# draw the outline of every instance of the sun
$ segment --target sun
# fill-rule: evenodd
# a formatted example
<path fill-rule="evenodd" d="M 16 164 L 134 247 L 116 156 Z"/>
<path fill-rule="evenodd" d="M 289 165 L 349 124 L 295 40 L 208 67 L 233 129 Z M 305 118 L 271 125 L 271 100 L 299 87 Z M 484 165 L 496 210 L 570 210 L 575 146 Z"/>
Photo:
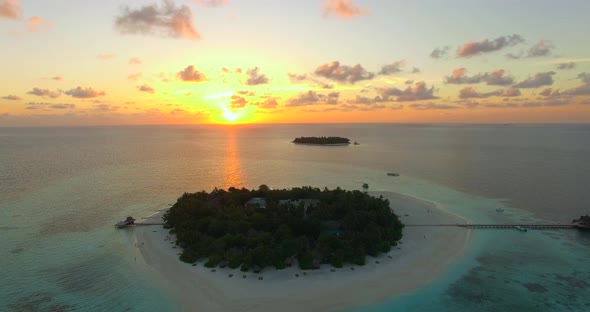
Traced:
<path fill-rule="evenodd" d="M 236 93 L 233 91 L 229 92 L 224 92 L 205 96 L 204 99 L 213 107 L 217 107 L 218 115 L 214 116 L 212 120 L 216 123 L 227 124 L 236 124 L 251 123 L 257 120 L 256 115 L 257 107 L 248 102 L 240 107 L 234 107 L 231 102 L 232 96 Z"/>
<path fill-rule="evenodd" d="M 234 112 L 228 109 L 226 109 L 222 114 L 222 116 L 227 122 L 232 123 L 236 121 L 238 119 L 239 115 L 237 112 Z"/>

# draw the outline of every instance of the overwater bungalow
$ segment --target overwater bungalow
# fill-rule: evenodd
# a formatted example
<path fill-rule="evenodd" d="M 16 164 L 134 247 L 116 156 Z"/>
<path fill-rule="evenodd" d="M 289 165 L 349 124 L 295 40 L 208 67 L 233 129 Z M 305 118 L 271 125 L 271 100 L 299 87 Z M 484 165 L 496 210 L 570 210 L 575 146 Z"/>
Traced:
<path fill-rule="evenodd" d="M 129 216 L 123 221 L 117 222 L 115 226 L 118 228 L 124 228 L 126 227 L 134 224 L 135 220 L 133 217 Z"/>

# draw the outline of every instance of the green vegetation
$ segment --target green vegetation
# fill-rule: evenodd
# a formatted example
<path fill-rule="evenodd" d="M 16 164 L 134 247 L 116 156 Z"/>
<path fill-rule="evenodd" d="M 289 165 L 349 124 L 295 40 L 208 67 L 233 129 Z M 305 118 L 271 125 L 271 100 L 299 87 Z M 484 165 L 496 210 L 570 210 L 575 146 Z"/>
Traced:
<path fill-rule="evenodd" d="M 297 262 L 301 269 L 318 268 L 321 263 L 329 263 L 339 268 L 345 263 L 364 264 L 366 255 L 374 256 L 386 252 L 401 239 L 403 225 L 391 210 L 387 199 L 373 197 L 358 191 L 346 191 L 339 188 L 333 190 L 308 187 L 273 190 L 262 184 L 258 190 L 229 188 L 228 190 L 216 189 L 211 192 L 184 193 L 164 216 L 165 223 L 177 237 L 176 243 L 184 249 L 180 258 L 184 262 L 192 263 L 200 259 L 207 259 L 205 266 L 212 267 L 217 265 L 256 271 L 272 266 L 280 270 Z"/>
<path fill-rule="evenodd" d="M 292 143 L 301 144 L 314 144 L 319 145 L 340 144 L 350 144 L 350 140 L 348 138 L 338 137 L 300 137 L 295 139 L 294 139 Z"/>

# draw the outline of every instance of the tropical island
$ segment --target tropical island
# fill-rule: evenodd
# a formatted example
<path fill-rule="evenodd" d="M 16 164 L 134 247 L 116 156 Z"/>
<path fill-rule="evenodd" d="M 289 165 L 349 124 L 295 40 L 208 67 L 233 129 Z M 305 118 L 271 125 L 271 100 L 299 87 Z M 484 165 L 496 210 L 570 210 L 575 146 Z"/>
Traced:
<path fill-rule="evenodd" d="M 390 208 L 389 201 L 381 196 L 377 198 L 358 191 L 348 191 L 338 188 L 332 190 L 307 187 L 274 190 L 263 184 L 256 190 L 230 188 L 226 190 L 216 188 L 211 192 L 184 193 L 164 215 L 165 227 L 171 229 L 170 233 L 176 235 L 176 244 L 183 249 L 179 259 L 190 264 L 203 259 L 206 267 L 223 267 L 258 272 L 267 267 L 282 269 L 297 264 L 303 270 L 319 268 L 320 264 L 330 264 L 338 269 L 346 263 L 364 265 L 366 255 L 375 256 L 388 252 L 401 239 L 403 225 Z"/>
<path fill-rule="evenodd" d="M 293 140 L 292 143 L 299 144 L 324 145 L 349 145 L 350 143 L 350 139 L 342 137 L 298 137 Z"/>

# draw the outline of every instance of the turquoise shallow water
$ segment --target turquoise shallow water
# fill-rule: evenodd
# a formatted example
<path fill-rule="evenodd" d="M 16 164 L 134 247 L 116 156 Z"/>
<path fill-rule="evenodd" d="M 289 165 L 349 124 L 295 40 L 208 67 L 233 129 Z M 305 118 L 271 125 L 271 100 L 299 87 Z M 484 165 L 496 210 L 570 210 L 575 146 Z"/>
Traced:
<path fill-rule="evenodd" d="M 300 185 L 357 188 L 366 181 L 374 191 L 395 191 L 437 202 L 444 209 L 475 222 L 566 222 L 586 209 L 590 203 L 580 185 L 589 185 L 587 169 L 580 144 L 586 129 L 570 128 L 513 129 L 510 137 L 521 137 L 521 146 L 497 138 L 497 128 L 354 126 L 294 126 L 229 129 L 214 127 L 154 127 L 55 129 L 0 129 L 0 253 L 0 311 L 176 311 L 181 309 L 164 287 L 143 272 L 132 232 L 114 230 L 113 224 L 128 215 L 146 216 L 172 203 L 182 192 L 233 186 L 255 187 L 264 183 L 276 188 Z M 587 268 L 589 236 L 575 231 L 544 231 L 476 230 L 465 256 L 452 263 L 449 269 L 426 287 L 370 306 L 356 307 L 352 311 L 496 311 L 501 310 L 590 311 L 590 272 Z M 319 131 L 330 135 L 349 131 L 352 138 L 360 137 L 361 146 L 328 148 L 292 146 L 289 138 Z M 529 186 L 540 178 L 531 174 L 538 165 L 536 159 L 545 159 L 544 168 L 554 177 L 539 181 L 537 190 L 529 191 Z M 563 141 L 556 138 L 543 148 L 529 133 L 534 132 L 563 133 Z M 552 209 L 542 198 L 553 204 L 554 197 L 563 198 L 559 208 Z M 383 173 L 390 170 L 401 171 L 402 177 L 393 179 Z M 499 206 L 507 207 L 501 215 L 494 210 Z M 505 174 L 506 166 L 513 170 L 509 176 Z M 559 192 L 549 192 L 552 183 Z M 483 143 L 493 141 L 493 148 Z M 493 183 L 494 167 L 498 173 Z"/>

